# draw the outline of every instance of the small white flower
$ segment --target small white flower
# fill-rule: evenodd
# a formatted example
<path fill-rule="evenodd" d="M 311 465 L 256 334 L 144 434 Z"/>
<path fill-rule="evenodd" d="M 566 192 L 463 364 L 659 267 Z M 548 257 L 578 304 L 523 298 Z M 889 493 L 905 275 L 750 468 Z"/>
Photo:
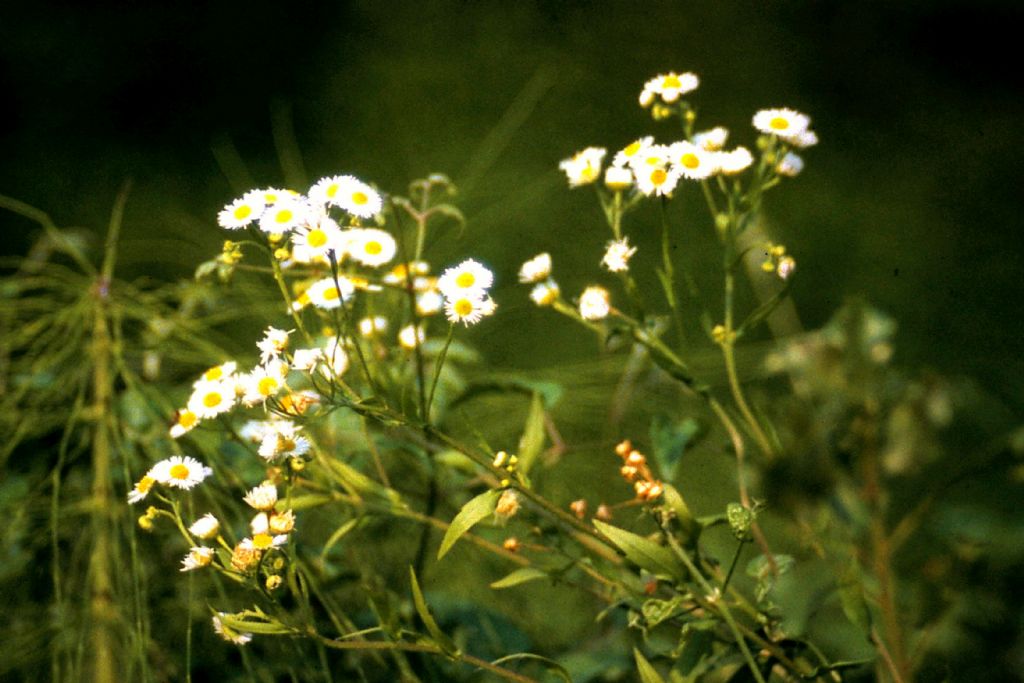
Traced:
<path fill-rule="evenodd" d="M 627 236 L 622 238 L 623 239 L 610 241 L 607 245 L 605 254 L 600 263 L 613 272 L 623 272 L 628 270 L 628 262 L 638 249 L 629 245 Z"/>
<path fill-rule="evenodd" d="M 349 357 L 341 342 L 336 339 L 330 339 L 325 346 L 324 353 L 325 363 L 322 372 L 339 377 L 343 375 L 349 366 Z"/>
<path fill-rule="evenodd" d="M 438 280 L 437 287 L 448 299 L 485 293 L 493 284 L 493 273 L 480 263 L 472 259 L 468 259 L 457 265 L 446 269 Z"/>
<path fill-rule="evenodd" d="M 251 551 L 262 551 L 278 547 L 286 543 L 288 539 L 287 535 L 271 535 L 267 533 L 258 533 L 249 538 L 242 539 L 240 545 L 243 549 Z"/>
<path fill-rule="evenodd" d="M 692 143 L 708 151 L 720 151 L 724 146 L 728 137 L 728 130 L 723 127 L 719 126 L 709 130 L 696 133 L 691 138 Z"/>
<path fill-rule="evenodd" d="M 637 186 L 641 193 L 647 196 L 665 196 L 670 195 L 677 185 L 682 173 L 675 167 L 669 169 L 659 166 L 650 166 L 641 171 L 638 167 L 636 171 L 637 179 Z"/>
<path fill-rule="evenodd" d="M 268 430 L 272 428 L 274 420 L 248 420 L 239 430 L 239 435 L 242 439 L 254 443 L 258 443 L 262 441 L 263 436 Z"/>
<path fill-rule="evenodd" d="M 222 622 L 222 617 L 229 616 L 225 613 L 219 613 L 212 617 L 212 622 L 215 632 L 225 640 L 236 645 L 244 645 L 252 640 L 252 634 L 235 631 Z"/>
<path fill-rule="evenodd" d="M 153 471 L 152 469 L 136 483 L 135 483 L 132 490 L 128 493 L 127 498 L 129 504 L 134 504 L 144 499 L 148 494 L 152 488 L 157 483 L 157 479 L 153 475 Z"/>
<path fill-rule="evenodd" d="M 311 444 L 307 438 L 300 435 L 301 427 L 287 421 L 281 421 L 273 424 L 272 429 L 267 431 L 264 435 L 257 453 L 266 460 L 273 460 L 279 457 L 300 457 L 310 451 Z"/>
<path fill-rule="evenodd" d="M 362 318 L 358 324 L 360 332 L 364 337 L 370 337 L 386 331 L 388 327 L 388 323 L 387 319 L 381 316 Z"/>
<path fill-rule="evenodd" d="M 638 100 L 641 107 L 646 108 L 652 104 L 656 96 L 654 89 L 648 86 L 650 85 L 646 83 L 640 94 Z"/>
<path fill-rule="evenodd" d="M 638 178 L 646 171 L 655 168 L 665 168 L 671 163 L 671 151 L 669 146 L 658 144 L 651 144 L 646 146 L 629 158 L 628 164 L 634 171 Z"/>
<path fill-rule="evenodd" d="M 194 522 L 189 528 L 189 533 L 198 538 L 204 540 L 209 540 L 214 538 L 218 535 L 220 527 L 219 522 L 215 516 L 210 513 L 208 513 Z"/>
<path fill-rule="evenodd" d="M 675 168 L 685 177 L 692 180 L 706 179 L 715 173 L 717 169 L 717 154 L 687 141 L 683 141 L 673 144 L 670 148 L 671 157 Z"/>
<path fill-rule="evenodd" d="M 404 287 L 406 283 L 406 264 L 399 263 L 383 277 L 383 282 L 387 284 L 396 285 Z M 414 261 L 409 264 L 409 274 L 412 278 L 414 283 L 414 289 L 418 290 L 417 281 L 421 280 L 423 276 L 429 275 L 430 271 L 429 263 L 422 261 Z"/>
<path fill-rule="evenodd" d="M 309 208 L 300 197 L 285 196 L 271 206 L 268 206 L 262 215 L 259 226 L 262 231 L 271 234 L 280 234 L 288 232 L 307 219 Z"/>
<path fill-rule="evenodd" d="M 645 84 L 644 89 L 650 89 L 654 94 L 659 95 L 664 102 L 668 104 L 674 103 L 683 95 L 695 90 L 699 85 L 699 79 L 695 74 L 688 72 L 682 74 L 670 73 L 657 76 Z"/>
<path fill-rule="evenodd" d="M 549 277 L 552 269 L 552 261 L 549 253 L 544 252 L 523 263 L 518 274 L 519 281 L 523 283 L 532 283 L 541 281 Z"/>
<path fill-rule="evenodd" d="M 355 287 L 351 280 L 344 276 L 339 275 L 336 282 L 333 276 L 324 278 L 315 282 L 306 290 L 305 295 L 311 304 L 322 309 L 329 310 L 338 308 L 342 302 L 347 302 L 355 294 Z"/>
<path fill-rule="evenodd" d="M 265 482 L 250 490 L 243 499 L 246 503 L 256 510 L 265 511 L 273 509 L 278 499 L 276 486 L 270 482 Z"/>
<path fill-rule="evenodd" d="M 740 173 L 748 168 L 753 162 L 753 156 L 746 147 L 740 146 L 730 151 L 719 152 L 717 161 L 718 168 L 721 173 L 725 175 L 734 175 Z"/>
<path fill-rule="evenodd" d="M 796 260 L 789 256 L 784 256 L 779 259 L 776 270 L 779 277 L 783 280 L 787 280 L 796 268 Z"/>
<path fill-rule="evenodd" d="M 258 403 L 262 403 L 275 396 L 287 387 L 285 378 L 288 371 L 288 366 L 279 360 L 275 359 L 264 365 L 257 366 L 245 376 L 241 384 L 244 393 L 242 399 L 243 403 L 248 406 L 252 406 Z"/>
<path fill-rule="evenodd" d="M 816 145 L 819 141 L 816 133 L 811 130 L 806 130 L 799 134 L 785 138 L 787 142 L 797 149 L 802 149 Z"/>
<path fill-rule="evenodd" d="M 369 218 L 380 212 L 383 206 L 383 198 L 378 192 L 365 183 L 352 176 L 342 176 L 331 180 L 338 183 L 333 197 L 328 202 L 359 218 Z"/>
<path fill-rule="evenodd" d="M 289 332 L 270 326 L 265 330 L 263 339 L 256 344 L 261 353 L 261 363 L 266 363 L 271 359 L 279 357 L 287 347 L 289 342 Z"/>
<path fill-rule="evenodd" d="M 605 288 L 598 286 L 592 286 L 585 289 L 580 298 L 579 303 L 579 310 L 582 317 L 586 320 L 600 320 L 606 318 L 610 312 L 610 297 L 609 293 Z"/>
<path fill-rule="evenodd" d="M 226 206 L 218 213 L 218 222 L 221 227 L 228 229 L 242 229 L 260 217 L 265 207 L 265 202 L 261 193 L 257 191 L 247 193 Z"/>
<path fill-rule="evenodd" d="M 804 164 L 803 159 L 795 153 L 789 152 L 783 158 L 776 167 L 776 171 L 780 175 L 788 177 L 795 177 L 803 170 Z"/>
<path fill-rule="evenodd" d="M 588 147 L 571 157 L 560 162 L 559 167 L 566 175 L 571 188 L 593 183 L 600 177 L 602 162 L 606 152 L 606 148 Z"/>
<path fill-rule="evenodd" d="M 612 166 L 606 169 L 604 179 L 605 186 L 609 189 L 615 191 L 620 191 L 625 190 L 633 185 L 633 173 L 631 169 L 627 167 Z"/>
<path fill-rule="evenodd" d="M 787 139 L 802 135 L 809 128 L 810 120 L 808 116 L 787 108 L 772 108 L 758 111 L 753 118 L 753 126 L 762 133 L 774 135 Z"/>
<path fill-rule="evenodd" d="M 403 348 L 409 350 L 415 349 L 417 345 L 422 345 L 425 340 L 425 333 L 422 327 L 417 328 L 410 324 L 402 328 L 399 332 L 397 338 L 399 345 Z"/>
<path fill-rule="evenodd" d="M 444 308 L 444 299 L 440 292 L 435 289 L 430 289 L 419 294 L 416 299 L 416 306 L 418 315 L 425 317 L 438 314 Z"/>
<path fill-rule="evenodd" d="M 195 382 L 193 386 L 197 386 L 202 382 L 210 382 L 225 379 L 231 377 L 237 369 L 237 363 L 234 361 L 229 361 L 222 364 L 210 368 L 203 373 L 200 379 Z"/>
<path fill-rule="evenodd" d="M 236 382 L 234 377 L 228 379 L 209 382 L 201 381 L 197 383 L 187 403 L 187 410 L 194 414 L 198 419 L 209 419 L 229 411 L 233 408 L 236 398 Z"/>
<path fill-rule="evenodd" d="M 620 167 L 630 164 L 633 159 L 640 155 L 642 155 L 647 148 L 654 144 L 654 140 L 653 136 L 646 136 L 638 139 L 631 143 L 621 150 L 616 153 L 612 163 L 613 167 Z"/>
<path fill-rule="evenodd" d="M 214 549 L 200 546 L 191 548 L 189 553 L 183 558 L 182 563 L 181 572 L 190 571 L 207 566 L 212 562 L 214 555 Z"/>
<path fill-rule="evenodd" d="M 207 477 L 212 475 L 212 469 L 205 466 L 194 458 L 187 456 L 173 456 L 155 464 L 148 475 L 160 483 L 169 486 L 187 490 L 202 482 Z"/>
<path fill-rule="evenodd" d="M 319 179 L 309 190 L 308 195 L 310 201 L 320 204 L 329 204 L 333 205 L 338 198 L 343 185 L 350 176 L 330 176 Z"/>
<path fill-rule="evenodd" d="M 343 256 L 346 241 L 343 232 L 334 220 L 325 216 L 320 216 L 316 220 L 296 229 L 292 238 L 292 259 L 298 263 L 328 262 L 329 258 L 328 252 L 333 251 L 336 260 L 340 261 Z"/>
<path fill-rule="evenodd" d="M 530 293 L 531 300 L 538 306 L 548 306 L 554 303 L 560 297 L 560 290 L 558 285 L 553 279 L 549 279 L 544 282 L 539 283 L 534 286 Z"/>
<path fill-rule="evenodd" d="M 308 349 L 296 349 L 293 354 L 291 366 L 294 369 L 300 371 L 311 371 L 318 363 L 323 361 L 324 357 L 323 349 L 319 348 L 312 348 Z"/>
<path fill-rule="evenodd" d="M 395 257 L 397 250 L 397 244 L 394 238 L 385 231 L 373 228 L 362 228 L 345 231 L 347 243 L 347 252 L 355 261 L 370 267 L 377 267 L 387 264 Z"/>
<path fill-rule="evenodd" d="M 187 408 L 178 409 L 175 414 L 173 423 L 169 430 L 169 436 L 175 440 L 192 430 L 200 421 L 198 415 Z"/>
<path fill-rule="evenodd" d="M 446 316 L 450 322 L 463 322 L 466 326 L 479 322 L 482 318 L 493 314 L 496 308 L 495 302 L 487 295 L 479 292 L 475 294 L 473 293 L 460 294 L 446 301 Z"/>

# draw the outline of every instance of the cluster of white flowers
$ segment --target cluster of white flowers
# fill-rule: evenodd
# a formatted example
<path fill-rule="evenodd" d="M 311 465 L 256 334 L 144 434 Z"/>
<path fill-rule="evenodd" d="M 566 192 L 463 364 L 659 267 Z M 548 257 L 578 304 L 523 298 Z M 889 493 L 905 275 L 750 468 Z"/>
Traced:
<path fill-rule="evenodd" d="M 551 277 L 552 261 L 550 254 L 545 252 L 538 255 L 522 264 L 518 276 L 521 283 L 534 284 L 530 294 L 531 300 L 539 306 L 550 306 L 560 297 L 560 290 L 556 281 Z"/>
<path fill-rule="evenodd" d="M 671 105 L 679 101 L 682 96 L 697 89 L 699 82 L 699 77 L 690 72 L 679 74 L 670 72 L 655 77 L 645 83 L 639 97 L 639 102 L 642 107 L 646 108 L 650 106 L 658 99 L 665 104 Z"/>
<path fill-rule="evenodd" d="M 453 267 L 446 269 L 438 280 L 437 287 L 443 296 L 446 315 L 451 322 L 461 322 L 466 325 L 474 324 L 486 316 L 493 314 L 497 306 L 487 291 L 493 284 L 493 273 L 477 261 L 469 259 Z"/>

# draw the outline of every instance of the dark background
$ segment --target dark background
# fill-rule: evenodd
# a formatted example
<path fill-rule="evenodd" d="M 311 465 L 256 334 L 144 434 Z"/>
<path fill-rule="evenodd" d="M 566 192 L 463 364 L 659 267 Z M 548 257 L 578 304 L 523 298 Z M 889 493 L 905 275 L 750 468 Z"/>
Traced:
<path fill-rule="evenodd" d="M 1003 55 L 1018 39 L 1023 14 L 1017 2 L 747 2 L 726 0 L 706 3 L 418 2 L 199 4 L 10 2 L 0 14 L 0 192 L 47 210 L 59 225 L 104 226 L 118 186 L 133 177 L 121 271 L 127 277 L 179 278 L 218 250 L 223 234 L 214 226 L 217 209 L 249 186 L 309 182 L 329 173 L 352 172 L 398 193 L 412 177 L 443 170 L 459 181 L 470 226 L 456 249 L 437 253 L 440 260 L 476 253 L 497 266 L 504 321 L 478 333 L 480 346 L 492 361 L 512 367 L 545 365 L 571 356 L 579 345 L 574 330 L 535 313 L 512 283 L 518 263 L 542 249 L 551 250 L 568 289 L 576 292 L 595 269 L 606 234 L 591 194 L 567 191 L 555 168 L 558 160 L 591 143 L 617 149 L 647 131 L 671 140 L 677 133 L 653 123 L 634 101 L 644 80 L 661 71 L 694 70 L 703 78 L 696 98 L 705 126 L 724 122 L 738 143 L 751 144 L 750 114 L 764 106 L 791 106 L 811 114 L 822 143 L 808 152 L 806 173 L 770 199 L 768 213 L 776 235 L 800 261 L 794 297 L 805 326 L 817 327 L 850 295 L 861 295 L 899 320 L 898 362 L 969 375 L 1017 409 L 1024 370 L 1018 313 L 1024 289 L 1020 272 L 1021 74 Z M 290 118 L 301 160 L 283 174 L 273 129 Z M 28 222 L 2 215 L 3 253 L 26 250 L 33 233 Z M 511 327 L 544 333 L 542 342 L 521 334 L 509 345 Z M 644 244 L 642 215 L 630 230 Z"/>

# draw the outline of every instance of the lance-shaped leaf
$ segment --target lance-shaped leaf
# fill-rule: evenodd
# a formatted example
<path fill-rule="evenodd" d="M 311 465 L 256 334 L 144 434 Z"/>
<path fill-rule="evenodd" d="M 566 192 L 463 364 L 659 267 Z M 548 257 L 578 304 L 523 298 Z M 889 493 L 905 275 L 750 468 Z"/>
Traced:
<path fill-rule="evenodd" d="M 608 524 L 595 519 L 593 523 L 595 527 L 611 540 L 626 556 L 633 563 L 657 576 L 681 581 L 686 579 L 688 573 L 671 550 L 644 537 Z"/>
<path fill-rule="evenodd" d="M 567 683 L 572 683 L 572 679 L 567 669 L 557 662 L 549 658 L 531 653 L 517 653 L 502 657 L 490 663 L 494 665 L 502 665 L 509 661 L 522 660 L 524 659 L 539 662 L 555 675 Z"/>
<path fill-rule="evenodd" d="M 663 678 L 638 650 L 634 647 L 634 655 L 642 683 L 665 683 Z"/>
<path fill-rule="evenodd" d="M 494 589 L 503 589 L 511 587 L 534 580 L 548 577 L 547 573 L 539 569 L 532 567 L 523 567 L 512 572 L 501 579 L 491 583 L 490 587 Z"/>
<path fill-rule="evenodd" d="M 467 502 L 461 509 L 452 521 L 445 534 L 438 551 L 437 559 L 440 560 L 450 549 L 458 539 L 477 523 L 494 512 L 501 492 L 497 490 L 488 490 Z"/>
<path fill-rule="evenodd" d="M 534 393 L 532 399 L 523 434 L 519 442 L 519 450 L 518 454 L 520 471 L 526 475 L 542 451 L 545 438 L 545 417 L 544 406 L 540 393 Z"/>
<path fill-rule="evenodd" d="M 410 573 L 414 604 L 417 612 L 434 642 L 446 654 L 453 656 L 458 654 L 458 648 L 448 635 L 441 630 L 429 610 L 419 585 L 414 569 L 410 565 Z"/>

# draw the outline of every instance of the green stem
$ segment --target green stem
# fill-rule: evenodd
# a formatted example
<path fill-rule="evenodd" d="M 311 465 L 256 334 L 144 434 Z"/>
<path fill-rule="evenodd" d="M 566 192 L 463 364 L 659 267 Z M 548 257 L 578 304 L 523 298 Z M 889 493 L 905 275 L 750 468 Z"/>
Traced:
<path fill-rule="evenodd" d="M 448 332 L 445 343 L 435 363 L 435 367 L 425 410 L 424 421 L 425 424 L 430 424 L 430 414 L 437 386 L 446 356 L 453 339 L 455 326 L 455 323 L 450 323 Z"/>
<path fill-rule="evenodd" d="M 681 313 L 675 291 L 674 269 L 671 252 L 671 243 L 669 233 L 669 226 L 667 214 L 667 198 L 661 197 L 662 249 L 663 269 L 664 275 L 663 286 L 667 302 L 670 308 L 679 343 L 685 341 L 685 335 Z"/>
<path fill-rule="evenodd" d="M 271 252 L 270 257 L 274 278 L 285 301 L 290 314 L 298 329 L 311 346 L 313 343 L 313 339 L 306 329 L 298 312 L 295 308 L 289 291 L 278 259 Z"/>

